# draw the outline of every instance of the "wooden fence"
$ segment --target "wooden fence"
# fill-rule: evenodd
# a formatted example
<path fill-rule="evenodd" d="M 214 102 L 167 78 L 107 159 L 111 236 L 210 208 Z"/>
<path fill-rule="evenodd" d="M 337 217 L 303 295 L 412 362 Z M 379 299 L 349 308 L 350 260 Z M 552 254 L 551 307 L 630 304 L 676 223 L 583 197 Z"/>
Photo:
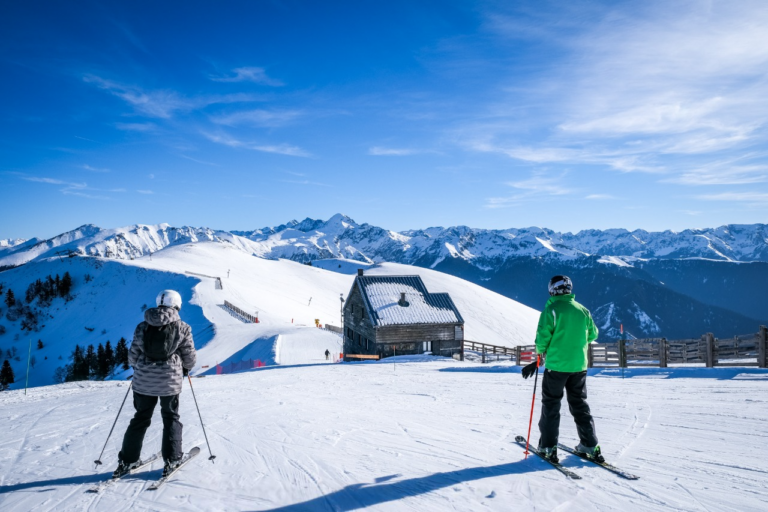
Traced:
<path fill-rule="evenodd" d="M 241 309 L 235 306 L 229 302 L 225 300 L 223 306 L 229 310 L 237 316 L 243 321 L 247 323 L 259 323 L 258 317 L 247 313 Z"/>
<path fill-rule="evenodd" d="M 343 329 L 340 327 L 335 326 L 330 324 L 325 324 L 323 328 L 326 330 L 339 334 L 343 334 Z"/>
<path fill-rule="evenodd" d="M 204 274 L 189 271 L 185 271 L 186 273 L 187 274 L 202 277 L 210 278 L 215 280 L 215 289 L 222 290 L 223 290 L 223 285 L 222 281 L 220 277 L 206 275 Z"/>
<path fill-rule="evenodd" d="M 718 339 L 711 333 L 703 334 L 701 338 L 672 340 L 657 338 L 626 340 L 604 343 L 593 343 L 588 346 L 588 364 L 589 368 L 610 367 L 665 367 L 669 365 L 692 364 L 702 364 L 707 367 L 726 366 L 754 366 L 762 368 L 768 367 L 768 355 L 765 350 L 768 343 L 768 328 L 760 325 L 759 332 L 725 339 Z M 473 341 L 464 341 L 463 350 L 481 354 L 483 363 L 493 360 L 499 360 L 499 356 L 507 357 L 518 365 L 527 364 L 535 360 L 535 346 L 502 347 Z"/>

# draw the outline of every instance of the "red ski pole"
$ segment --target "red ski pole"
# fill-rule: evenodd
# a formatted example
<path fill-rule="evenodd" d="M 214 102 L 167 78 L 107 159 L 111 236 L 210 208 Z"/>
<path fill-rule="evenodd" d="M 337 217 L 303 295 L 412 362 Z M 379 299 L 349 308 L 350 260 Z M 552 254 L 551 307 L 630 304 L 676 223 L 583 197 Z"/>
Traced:
<path fill-rule="evenodd" d="M 531 410 L 529 422 L 529 427 L 527 436 L 526 441 L 526 446 L 525 455 L 526 459 L 529 454 L 530 434 L 531 430 L 532 420 L 534 410 L 536 391 L 537 385 L 538 371 L 540 363 L 541 356 L 537 353 L 536 364 L 536 368 L 534 386 L 533 393 Z"/>

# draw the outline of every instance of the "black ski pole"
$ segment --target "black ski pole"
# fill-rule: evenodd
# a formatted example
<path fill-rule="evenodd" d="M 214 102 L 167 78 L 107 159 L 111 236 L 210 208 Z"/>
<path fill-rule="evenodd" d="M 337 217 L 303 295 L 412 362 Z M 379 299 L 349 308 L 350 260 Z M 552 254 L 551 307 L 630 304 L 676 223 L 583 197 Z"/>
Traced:
<path fill-rule="evenodd" d="M 192 392 L 197 411 L 201 422 L 201 425 L 209 451 L 210 456 L 208 460 L 211 460 L 214 464 L 215 455 L 213 455 L 210 446 L 204 426 L 204 425 L 199 408 L 195 395 L 190 375 L 187 375 L 190 384 L 190 388 Z"/>
<path fill-rule="evenodd" d="M 111 428 L 106 441 L 98 459 L 93 462 L 97 465 L 95 469 L 102 464 L 101 458 L 103 454 L 109 439 L 110 438 L 115 426 L 124 405 L 126 401 L 132 385 L 132 381 L 129 382 L 129 386 L 123 401 L 119 409 L 116 417 Z"/>

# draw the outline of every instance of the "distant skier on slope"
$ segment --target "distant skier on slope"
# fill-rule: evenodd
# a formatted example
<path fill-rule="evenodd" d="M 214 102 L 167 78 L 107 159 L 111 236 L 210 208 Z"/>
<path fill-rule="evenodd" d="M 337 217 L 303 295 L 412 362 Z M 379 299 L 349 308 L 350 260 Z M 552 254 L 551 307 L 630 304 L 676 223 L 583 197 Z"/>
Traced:
<path fill-rule="evenodd" d="M 326 360 L 329 360 L 330 352 L 328 349 L 326 349 L 325 354 Z"/>
<path fill-rule="evenodd" d="M 588 309 L 575 301 L 570 278 L 558 275 L 551 279 L 548 286 L 550 297 L 539 319 L 535 344 L 537 353 L 546 356 L 545 370 L 542 385 L 542 408 L 539 426 L 541 435 L 538 449 L 545 457 L 557 462 L 557 448 L 559 433 L 561 401 L 565 390 L 570 411 L 576 424 L 580 442 L 575 451 L 597 462 L 604 462 L 595 432 L 595 426 L 586 398 L 587 358 L 588 344 L 597 338 L 598 331 Z M 536 366 L 535 362 L 523 368 L 523 377 L 527 378 L 535 372 Z"/>
<path fill-rule="evenodd" d="M 139 465 L 144 436 L 151 422 L 152 414 L 159 398 L 163 423 L 162 454 L 165 461 L 164 476 L 177 467 L 182 459 L 182 424 L 179 420 L 179 397 L 183 379 L 196 364 L 196 353 L 190 326 L 179 318 L 179 314 L 182 304 L 181 296 L 175 290 L 163 290 L 156 298 L 157 307 L 145 310 L 144 320 L 136 327 L 127 362 L 134 368 L 133 387 L 133 399 L 136 412 L 125 433 L 119 457 L 119 464 L 113 475 L 121 476 Z"/>

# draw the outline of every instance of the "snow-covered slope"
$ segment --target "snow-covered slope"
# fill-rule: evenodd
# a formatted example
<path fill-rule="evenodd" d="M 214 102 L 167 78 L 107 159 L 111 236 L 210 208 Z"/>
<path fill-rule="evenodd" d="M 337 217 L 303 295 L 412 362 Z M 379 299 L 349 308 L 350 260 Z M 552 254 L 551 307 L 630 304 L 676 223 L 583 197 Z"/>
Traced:
<path fill-rule="evenodd" d="M 29 284 L 39 278 L 69 272 L 73 276 L 75 297 L 70 303 L 58 298 L 40 313 L 42 328 L 37 332 L 22 331 L 19 323 L 0 317 L 7 332 L 0 336 L 0 350 L 16 349 L 19 360 L 10 359 L 18 381 L 13 387 L 23 386 L 26 373 L 26 353 L 31 339 L 36 363 L 30 374 L 30 385 L 53 384 L 54 371 L 65 364 L 75 346 L 111 342 L 114 347 L 120 337 L 131 339 L 136 324 L 142 320 L 142 306 L 153 306 L 156 293 L 165 288 L 178 289 L 185 301 L 180 316 L 192 326 L 198 350 L 198 364 L 194 373 L 215 372 L 215 365 L 257 359 L 267 364 L 303 364 L 325 362 L 324 353 L 326 349 L 337 356 L 341 349 L 341 337 L 315 327 L 316 318 L 322 324 L 340 325 L 340 294 L 347 296 L 354 278 L 351 272 L 339 273 L 338 265 L 349 266 L 349 262 L 327 262 L 328 270 L 287 260 L 269 260 L 252 256 L 230 244 L 206 242 L 170 246 L 150 256 L 129 260 L 79 257 L 41 260 L 0 273 L 0 283 L 21 298 Z M 534 335 L 538 312 L 466 281 L 431 270 L 395 264 L 384 264 L 374 267 L 367 266 L 367 272 L 385 274 L 420 274 L 431 292 L 449 292 L 466 320 L 466 338 L 493 344 L 513 346 L 530 343 Z M 223 308 L 225 300 L 260 318 L 260 324 L 246 324 Z M 224 289 L 217 289 L 215 277 L 221 277 Z M 44 349 L 36 350 L 37 339 L 44 341 Z"/>
<path fill-rule="evenodd" d="M 768 444 L 764 443 L 767 417 L 768 371 L 755 369 L 628 369 L 624 380 L 616 370 L 599 372 L 589 380 L 589 399 L 603 452 L 610 461 L 641 477 L 635 481 L 623 480 L 593 465 L 563 454 L 564 464 L 584 477 L 577 481 L 568 480 L 533 455 L 527 459 L 513 437 L 526 434 L 533 382 L 521 378 L 518 368 L 474 364 L 433 358 L 431 362 L 359 363 L 301 367 L 276 367 L 238 374 L 193 379 L 195 392 L 216 461 L 212 465 L 188 385 L 184 384 L 180 404 L 185 449 L 200 445 L 204 452 L 157 492 L 145 490 L 160 474 L 160 462 L 97 495 L 84 492 L 115 468 L 121 437 L 131 416 L 124 409 L 102 459 L 105 465 L 95 470 L 92 461 L 98 456 L 127 388 L 126 383 L 73 383 L 31 390 L 27 397 L 20 391 L 0 393 L 0 421 L 4 431 L 0 447 L 0 509 L 7 511 L 241 511 L 322 512 L 358 510 L 404 512 L 545 510 L 623 512 L 670 511 L 764 511 L 768 498 Z M 160 449 L 161 424 L 158 412 L 144 442 L 144 457 Z M 563 407 L 561 441 L 574 446 L 578 437 L 567 407 Z"/>

